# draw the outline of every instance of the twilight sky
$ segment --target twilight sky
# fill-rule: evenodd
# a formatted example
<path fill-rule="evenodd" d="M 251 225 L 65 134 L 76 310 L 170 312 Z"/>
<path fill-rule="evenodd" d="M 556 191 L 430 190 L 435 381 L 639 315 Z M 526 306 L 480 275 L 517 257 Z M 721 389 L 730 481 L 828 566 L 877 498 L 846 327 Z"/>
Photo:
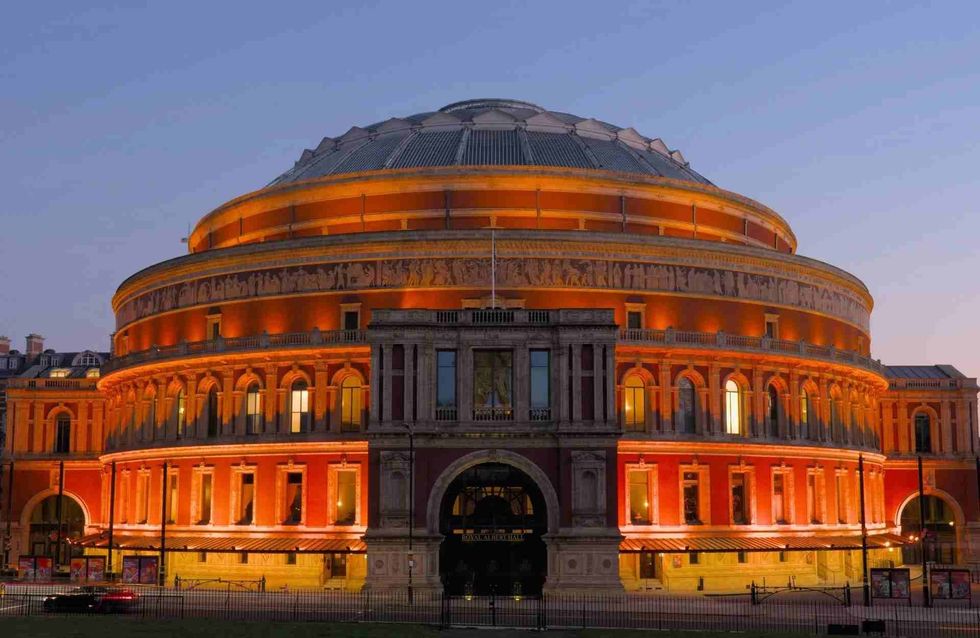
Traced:
<path fill-rule="evenodd" d="M 325 135 L 338 136 L 349 128 L 474 97 L 509 97 L 630 127 L 682 150 L 694 168 L 720 186 L 757 199 L 789 219 L 799 239 L 799 253 L 840 266 L 862 279 L 874 294 L 873 352 L 888 364 L 951 363 L 972 377 L 980 373 L 980 250 L 980 2 L 591 2 L 362 2 L 254 3 L 178 2 L 110 4 L 83 10 L 78 2 L 20 2 L 5 8 L 0 32 L 0 330 L 21 350 L 26 333 L 37 330 L 56 349 L 106 348 L 113 325 L 109 300 L 117 285 L 136 270 L 186 251 L 180 239 L 200 216 L 234 196 L 262 187 Z"/>

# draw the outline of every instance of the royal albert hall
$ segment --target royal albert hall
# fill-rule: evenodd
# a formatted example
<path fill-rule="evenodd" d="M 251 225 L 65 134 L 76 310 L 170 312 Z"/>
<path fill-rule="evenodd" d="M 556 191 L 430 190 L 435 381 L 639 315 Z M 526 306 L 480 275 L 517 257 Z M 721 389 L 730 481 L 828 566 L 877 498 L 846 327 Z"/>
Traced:
<path fill-rule="evenodd" d="M 860 583 L 864 539 L 872 566 L 916 563 L 919 551 L 949 550 L 938 562 L 968 563 L 980 559 L 977 477 L 976 383 L 948 366 L 889 367 L 870 357 L 872 296 L 858 277 L 796 253 L 797 239 L 785 218 L 759 202 L 718 187 L 691 168 L 681 153 L 636 131 L 514 100 L 484 99 L 364 126 L 322 141 L 267 186 L 236 198 L 202 217 L 188 237 L 188 254 L 148 267 L 123 281 L 112 301 L 117 327 L 97 385 L 105 423 L 94 459 L 66 469 L 64 490 L 82 503 L 85 525 L 74 551 L 115 555 L 160 555 L 162 578 L 264 578 L 273 585 L 440 589 L 451 592 L 656 589 L 740 590 L 751 581 L 808 584 Z M 917 459 L 924 458 L 927 507 L 920 510 Z M 945 370 L 944 383 L 916 383 L 925 369 Z M 928 527 L 931 547 L 918 541 Z"/>

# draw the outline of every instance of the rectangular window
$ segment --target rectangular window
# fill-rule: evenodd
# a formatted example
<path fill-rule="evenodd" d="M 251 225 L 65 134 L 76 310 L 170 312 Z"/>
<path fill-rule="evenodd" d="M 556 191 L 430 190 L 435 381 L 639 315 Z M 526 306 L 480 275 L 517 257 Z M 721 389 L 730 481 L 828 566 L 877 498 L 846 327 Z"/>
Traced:
<path fill-rule="evenodd" d="M 221 315 L 209 315 L 207 318 L 207 339 L 212 340 L 218 339 L 221 335 Z"/>
<path fill-rule="evenodd" d="M 137 514 L 136 519 L 138 524 L 146 524 L 148 520 L 149 502 L 149 472 L 140 471 L 137 480 Z"/>
<path fill-rule="evenodd" d="M 202 563 L 206 563 L 207 561 L 207 552 L 205 551 L 201 551 L 197 552 L 197 562 Z"/>
<path fill-rule="evenodd" d="M 838 473 L 836 476 L 836 490 L 837 512 L 838 524 L 844 524 L 847 522 L 846 491 L 846 474 L 842 473 Z"/>
<path fill-rule="evenodd" d="M 286 565 L 297 565 L 297 554 L 294 552 L 290 552 L 286 554 L 286 559 L 285 561 Z"/>
<path fill-rule="evenodd" d="M 586 344 L 581 347 L 581 384 L 580 388 L 581 414 L 581 420 L 590 421 L 595 418 L 594 394 L 595 372 L 595 358 L 594 348 L 591 344 Z"/>
<path fill-rule="evenodd" d="M 656 553 L 652 552 L 641 552 L 639 555 L 639 566 L 640 578 L 649 579 L 656 578 Z"/>
<path fill-rule="evenodd" d="M 473 401 L 474 420 L 511 420 L 513 416 L 513 405 L 512 384 L 513 386 L 512 351 L 492 350 L 478 350 L 473 353 L 474 361 L 473 390 L 474 394 Z"/>
<path fill-rule="evenodd" d="M 689 565 L 696 565 L 700 564 L 700 556 L 698 552 L 689 552 Z"/>
<path fill-rule="evenodd" d="M 453 350 L 439 350 L 437 354 L 437 375 L 436 420 L 455 420 L 457 416 L 457 379 L 456 375 L 457 353 Z"/>
<path fill-rule="evenodd" d="M 343 310 L 343 330 L 357 330 L 360 326 L 360 322 L 359 318 L 360 314 L 358 310 Z"/>
<path fill-rule="evenodd" d="M 247 552 L 240 552 L 238 555 L 238 560 L 239 564 L 248 564 L 249 560 L 249 556 Z"/>
<path fill-rule="evenodd" d="M 550 419 L 550 350 L 530 350 L 530 420 L 537 421 Z"/>
<path fill-rule="evenodd" d="M 297 525 L 301 523 L 303 519 L 303 472 L 288 472 L 286 476 L 286 481 L 284 499 L 284 510 L 281 522 L 285 525 Z"/>
<path fill-rule="evenodd" d="M 627 311 L 627 329 L 633 330 L 637 330 L 642 328 L 642 313 L 639 311 Z"/>
<path fill-rule="evenodd" d="M 255 474 L 250 472 L 244 472 L 239 475 L 239 499 L 237 517 L 237 524 L 242 525 L 250 525 L 254 523 L 255 476 Z"/>
<path fill-rule="evenodd" d="M 683 479 L 682 487 L 683 499 L 684 523 L 688 525 L 697 525 L 702 524 L 700 516 L 700 484 L 698 472 L 683 472 Z"/>
<path fill-rule="evenodd" d="M 347 555 L 342 553 L 332 553 L 324 555 L 325 568 L 328 578 L 344 578 L 347 574 Z"/>
<path fill-rule="evenodd" d="M 629 523 L 633 525 L 648 525 L 652 524 L 650 497 L 650 473 L 646 470 L 632 470 L 628 472 L 629 498 Z"/>
<path fill-rule="evenodd" d="M 765 337 L 772 339 L 779 339 L 779 315 L 767 313 L 765 316 Z"/>
<path fill-rule="evenodd" d="M 178 476 L 171 473 L 168 477 L 168 487 L 167 491 L 168 495 L 167 513 L 167 523 L 172 524 L 176 523 L 179 503 L 178 486 Z"/>
<path fill-rule="evenodd" d="M 212 498 L 213 476 L 211 473 L 202 473 L 200 476 L 199 511 L 198 524 L 205 525 L 211 523 L 212 509 Z"/>
<path fill-rule="evenodd" d="M 246 394 L 246 434 L 260 434 L 263 428 L 262 395 L 257 384 L 249 387 Z"/>
<path fill-rule="evenodd" d="M 309 391 L 307 385 L 302 382 L 297 382 L 292 386 L 290 401 L 290 433 L 297 433 L 309 431 Z"/>
<path fill-rule="evenodd" d="M 817 484 L 817 476 L 811 472 L 807 477 L 807 516 L 811 524 L 817 524 L 821 523 L 818 501 Z"/>
<path fill-rule="evenodd" d="M 732 523 L 738 525 L 749 524 L 748 489 L 748 481 L 745 473 L 737 472 L 731 474 L 731 493 Z"/>
<path fill-rule="evenodd" d="M 400 343 L 392 346 L 391 365 L 390 414 L 392 420 L 400 421 L 404 419 L 405 411 L 405 348 Z"/>
<path fill-rule="evenodd" d="M 741 564 L 747 563 L 747 553 L 744 551 L 740 551 L 738 552 L 737 553 L 737 562 Z"/>
<path fill-rule="evenodd" d="M 335 525 L 354 525 L 356 521 L 356 484 L 357 472 L 352 470 L 344 471 L 343 470 L 336 473 L 337 479 L 337 491 L 336 514 Z"/>
<path fill-rule="evenodd" d="M 781 473 L 777 473 L 773 475 L 772 495 L 773 519 L 777 524 L 787 524 L 786 505 L 786 498 L 785 493 L 786 489 L 785 482 L 785 476 Z"/>

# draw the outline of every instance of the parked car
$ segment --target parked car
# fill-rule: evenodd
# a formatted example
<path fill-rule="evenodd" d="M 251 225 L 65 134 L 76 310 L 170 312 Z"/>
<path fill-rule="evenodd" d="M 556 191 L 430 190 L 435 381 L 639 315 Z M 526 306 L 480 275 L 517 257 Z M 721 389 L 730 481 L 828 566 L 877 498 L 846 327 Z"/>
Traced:
<path fill-rule="evenodd" d="M 87 613 L 126 613 L 134 609 L 139 598 L 138 594 L 131 590 L 122 588 L 101 586 L 81 586 L 69 591 L 48 596 L 44 599 L 43 609 L 48 612 Z"/>

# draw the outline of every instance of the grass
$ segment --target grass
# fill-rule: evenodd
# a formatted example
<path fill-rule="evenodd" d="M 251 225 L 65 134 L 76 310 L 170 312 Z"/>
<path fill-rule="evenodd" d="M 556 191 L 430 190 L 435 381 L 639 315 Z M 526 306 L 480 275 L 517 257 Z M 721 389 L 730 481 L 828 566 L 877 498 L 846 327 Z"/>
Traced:
<path fill-rule="evenodd" d="M 166 620 L 97 616 L 37 617 L 0 617 L 0 636 L 43 638 L 104 638 L 118 636 L 141 638 L 152 638 L 176 636 L 183 638 L 277 638 L 284 636 L 292 638 L 376 638 L 396 636 L 400 638 L 461 638 L 474 635 L 474 631 L 466 629 L 441 630 L 430 626 L 405 624 L 347 623 L 293 623 L 253 622 L 200 619 Z M 547 637 L 578 638 L 731 638 L 734 634 L 723 632 L 678 631 L 674 632 L 608 629 L 603 630 L 547 631 Z M 533 636 L 529 631 L 509 630 L 497 630 L 483 634 L 491 638 L 510 638 L 516 636 Z M 772 638 L 775 634 L 738 632 L 738 638 Z"/>

